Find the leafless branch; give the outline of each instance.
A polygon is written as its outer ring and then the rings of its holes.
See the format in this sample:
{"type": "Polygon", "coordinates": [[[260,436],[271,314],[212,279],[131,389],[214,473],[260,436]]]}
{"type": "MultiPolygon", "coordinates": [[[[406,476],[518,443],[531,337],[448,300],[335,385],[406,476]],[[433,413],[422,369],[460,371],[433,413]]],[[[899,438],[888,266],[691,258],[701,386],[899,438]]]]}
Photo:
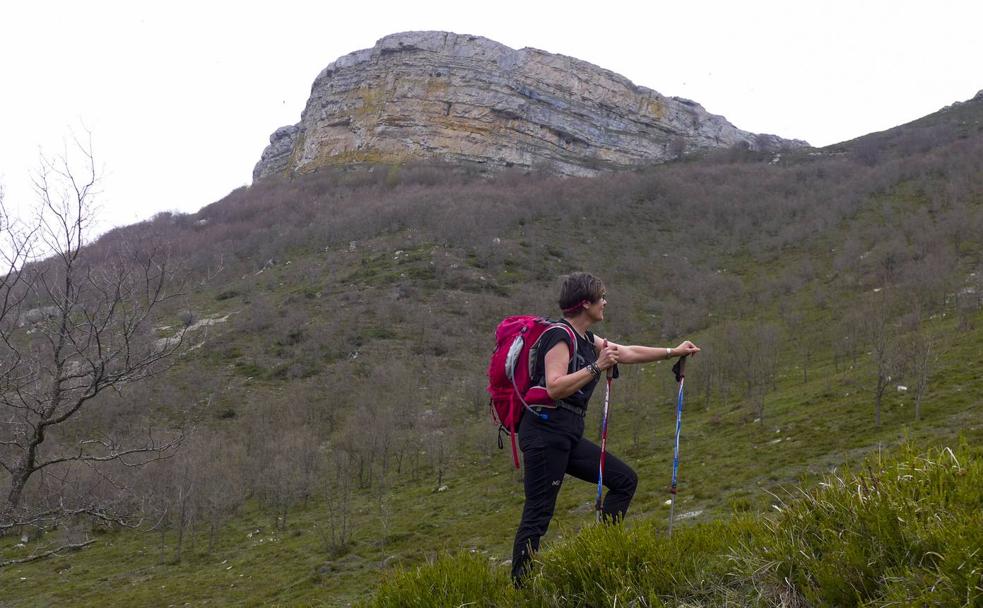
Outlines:
{"type": "Polygon", "coordinates": [[[38,464],[34,470],[38,470],[56,464],[68,462],[101,462],[118,461],[125,466],[130,467],[142,466],[151,462],[163,459],[163,455],[180,445],[184,437],[183,432],[178,438],[163,444],[158,444],[151,436],[149,445],[126,449],[122,449],[110,442],[102,440],[88,440],[82,441],[77,454],[49,459],[38,464]],[[84,452],[85,447],[91,445],[102,445],[108,453],[101,455],[88,454],[84,452]],[[125,456],[152,454],[153,453],[153,457],[137,462],[127,462],[125,456]]]}
{"type": "Polygon", "coordinates": [[[80,543],[68,544],[60,546],[56,548],[39,554],[35,554],[25,558],[2,561],[0,561],[0,568],[6,567],[12,565],[28,563],[39,560],[67,551],[75,551],[98,542],[93,539],[80,543]]]}
{"type": "MultiPolygon", "coordinates": [[[[0,425],[0,463],[6,472],[0,487],[0,531],[23,525],[45,528],[79,515],[127,526],[127,522],[115,514],[115,500],[100,499],[84,479],[88,470],[115,487],[121,497],[128,492],[102,470],[111,462],[130,469],[171,457],[185,438],[180,429],[163,440],[148,428],[146,437],[79,434],[79,413],[101,403],[100,394],[116,391],[163,370],[184,347],[184,329],[171,339],[155,340],[149,328],[156,310],[171,297],[169,260],[162,251],[145,245],[96,259],[86,251],[93,196],[98,182],[90,137],[88,141],[74,140],[85,169],[78,171],[66,152],[55,159],[41,155],[40,169],[33,180],[38,201],[37,226],[16,235],[3,231],[7,245],[0,239],[0,268],[9,270],[0,280],[0,407],[10,414],[10,425],[0,425]],[[35,306],[26,331],[14,314],[29,303],[35,306]],[[51,257],[41,260],[32,257],[39,251],[51,257]]],[[[9,225],[0,195],[0,232],[9,225]]]]}

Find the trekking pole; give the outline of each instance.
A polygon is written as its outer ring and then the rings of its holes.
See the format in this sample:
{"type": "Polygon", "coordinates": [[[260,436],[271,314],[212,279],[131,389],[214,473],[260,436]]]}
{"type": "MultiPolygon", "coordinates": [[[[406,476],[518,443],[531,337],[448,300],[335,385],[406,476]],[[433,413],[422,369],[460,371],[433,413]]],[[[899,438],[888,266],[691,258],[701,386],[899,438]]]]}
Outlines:
{"type": "MultiPolygon", "coordinates": [[[[602,521],[602,492],[606,450],[607,427],[610,397],[613,375],[613,367],[607,369],[606,380],[606,387],[602,420],[601,433],[601,452],[599,464],[599,475],[597,495],[595,503],[596,517],[597,522],[602,521]]],[[[604,347],[607,347],[607,340],[604,340],[604,347]]]]}
{"type": "Polygon", "coordinates": [[[679,458],[679,453],[681,426],[681,420],[683,405],[684,384],[685,364],[686,356],[682,356],[679,360],[673,367],[672,370],[679,386],[677,400],[677,413],[671,487],[670,486],[671,499],[668,534],[671,538],[674,515],[674,508],[677,491],[677,478],[679,458]]]}

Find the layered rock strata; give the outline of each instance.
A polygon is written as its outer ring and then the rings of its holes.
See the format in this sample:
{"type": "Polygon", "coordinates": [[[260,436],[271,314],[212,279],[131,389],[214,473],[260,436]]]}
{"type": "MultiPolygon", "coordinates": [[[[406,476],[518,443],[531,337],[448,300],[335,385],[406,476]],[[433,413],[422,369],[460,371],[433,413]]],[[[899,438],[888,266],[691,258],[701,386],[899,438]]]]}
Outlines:
{"type": "Polygon", "coordinates": [[[254,171],[254,180],[271,175],[312,170],[320,166],[370,162],[384,163],[434,159],[502,166],[537,167],[573,175],[591,175],[608,168],[621,168],[665,161],[695,150],[743,145],[753,149],[774,149],[807,145],[803,142],[744,132],[691,100],[664,96],[612,72],[577,59],[529,48],[515,50],[486,38],[442,32],[407,32],[384,37],[373,47],[343,56],[325,68],[314,81],[311,95],[298,125],[277,128],[254,171]]]}

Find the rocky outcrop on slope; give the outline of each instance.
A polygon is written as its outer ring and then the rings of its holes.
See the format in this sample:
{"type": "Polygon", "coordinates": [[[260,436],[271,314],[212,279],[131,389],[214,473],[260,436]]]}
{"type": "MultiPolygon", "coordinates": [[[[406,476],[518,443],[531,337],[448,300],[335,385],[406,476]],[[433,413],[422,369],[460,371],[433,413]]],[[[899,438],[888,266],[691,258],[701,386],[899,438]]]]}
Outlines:
{"type": "Polygon", "coordinates": [[[298,125],[277,128],[254,171],[254,180],[276,174],[308,171],[324,165],[433,159],[455,162],[473,162],[496,166],[540,167],[565,174],[592,175],[603,169],[627,167],[673,159],[689,151],[743,145],[756,150],[805,146],[805,142],[784,140],[774,135],[758,135],[737,129],[724,118],[707,112],[699,103],[676,97],[666,97],[612,72],[577,59],[529,48],[515,50],[486,38],[442,32],[407,32],[384,37],[373,47],[343,56],[325,68],[313,83],[311,96],[298,125]]]}

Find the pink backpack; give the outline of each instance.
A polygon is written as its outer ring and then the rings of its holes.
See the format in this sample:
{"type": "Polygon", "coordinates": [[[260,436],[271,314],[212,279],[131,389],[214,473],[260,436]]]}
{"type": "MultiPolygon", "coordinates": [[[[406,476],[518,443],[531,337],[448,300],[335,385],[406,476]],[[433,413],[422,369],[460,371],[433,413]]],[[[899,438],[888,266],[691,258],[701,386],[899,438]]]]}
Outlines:
{"type": "Polygon", "coordinates": [[[499,424],[499,448],[503,447],[501,431],[510,434],[514,466],[519,469],[519,461],[516,443],[516,430],[524,410],[536,405],[555,407],[555,403],[549,396],[545,386],[530,386],[536,362],[539,340],[550,329],[561,328],[568,333],[571,359],[573,360],[576,338],[571,328],[565,324],[552,322],[542,317],[526,316],[512,316],[503,320],[496,329],[496,347],[491,357],[488,372],[489,383],[487,390],[491,396],[490,405],[493,420],[499,424]]]}

